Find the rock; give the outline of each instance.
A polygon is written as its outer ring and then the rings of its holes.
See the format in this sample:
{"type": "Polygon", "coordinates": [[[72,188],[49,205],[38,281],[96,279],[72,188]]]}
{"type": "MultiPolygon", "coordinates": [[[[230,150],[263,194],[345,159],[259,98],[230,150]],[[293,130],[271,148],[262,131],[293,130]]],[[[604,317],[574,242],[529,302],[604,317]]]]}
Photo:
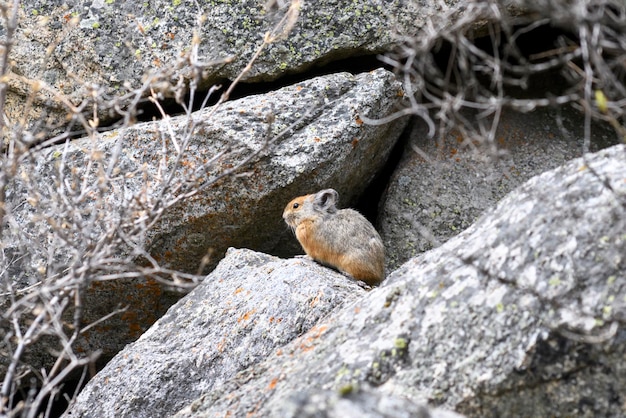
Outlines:
{"type": "MultiPolygon", "coordinates": [[[[284,260],[248,250],[231,249],[224,260],[201,284],[177,303],[138,340],[124,349],[91,380],[81,393],[74,407],[65,414],[69,417],[146,417],[169,416],[202,394],[236,376],[247,376],[250,369],[270,355],[287,356],[280,348],[310,329],[320,334],[325,330],[316,327],[318,321],[340,307],[349,305],[365,292],[356,282],[336,272],[305,259],[284,260]]],[[[307,351],[315,345],[314,337],[298,340],[300,350],[307,351]]]]}
{"type": "MultiPolygon", "coordinates": [[[[128,195],[153,197],[169,191],[171,200],[177,196],[169,190],[163,191],[163,169],[174,172],[174,186],[210,182],[221,173],[254,153],[259,153],[243,171],[250,175],[228,178],[170,208],[162,221],[152,229],[145,245],[167,267],[191,273],[196,272],[209,247],[220,257],[229,246],[244,246],[265,251],[286,252],[286,248],[278,249],[281,239],[293,240],[281,217],[284,207],[293,197],[326,187],[335,188],[347,203],[358,196],[385,162],[407,120],[401,120],[381,126],[366,125],[360,120],[360,115],[383,117],[393,112],[401,99],[400,85],[389,71],[379,70],[355,76],[345,73],[323,76],[262,95],[248,97],[226,103],[213,115],[210,107],[193,115],[194,130],[190,135],[186,130],[191,120],[183,116],[156,122],[144,123],[103,134],[95,142],[90,139],[78,140],[45,149],[33,158],[36,166],[27,174],[38,182],[43,196],[59,177],[58,168],[62,161],[71,178],[82,181],[87,174],[88,185],[98,181],[97,168],[86,174],[87,163],[92,159],[95,164],[118,153],[110,192],[103,196],[107,207],[99,210],[113,210],[125,204],[128,195]],[[176,148],[187,137],[191,137],[187,149],[182,149],[181,164],[175,165],[176,148]],[[272,131],[268,139],[265,118],[273,114],[272,131]],[[216,163],[205,168],[204,164],[219,153],[227,151],[216,163]],[[167,166],[163,168],[163,158],[167,158],[167,166]]],[[[7,192],[7,202],[18,222],[33,234],[41,233],[32,205],[26,197],[30,195],[23,184],[19,183],[7,192]]]]}
{"type": "MultiPolygon", "coordinates": [[[[359,194],[383,164],[405,124],[403,120],[382,127],[362,124],[359,114],[383,116],[392,112],[399,101],[400,88],[392,73],[382,69],[356,76],[344,73],[320,77],[269,93],[229,102],[210,117],[210,108],[194,114],[195,129],[191,136],[186,134],[189,121],[185,116],[157,122],[145,123],[103,134],[95,141],[86,138],[43,150],[32,159],[33,165],[23,164],[21,179],[7,189],[7,206],[14,221],[8,223],[3,235],[3,246],[9,258],[16,289],[24,288],[56,273],[65,274],[65,267],[75,262],[79,269],[94,268],[90,281],[102,273],[98,268],[111,269],[109,262],[102,264],[103,253],[110,257],[133,256],[121,243],[96,254],[85,250],[89,245],[100,246],[107,227],[111,236],[105,242],[113,243],[122,228],[115,226],[118,218],[132,222],[144,210],[155,210],[168,169],[175,173],[174,181],[162,200],[175,199],[174,188],[210,179],[257,151],[262,151],[244,170],[250,175],[224,179],[201,193],[178,203],[150,230],[143,243],[162,266],[195,274],[209,249],[214,255],[208,267],[214,267],[229,246],[247,247],[277,254],[294,254],[298,244],[280,217],[285,205],[295,196],[328,187],[334,187],[347,202],[359,194]],[[101,200],[85,199],[71,210],[66,207],[59,191],[61,162],[66,176],[65,185],[88,183],[101,200]],[[47,216],[76,234],[69,242],[51,233],[47,216]],[[265,149],[267,125],[264,120],[271,111],[275,116],[272,133],[278,138],[265,149]],[[181,148],[184,137],[191,139],[178,167],[174,165],[176,150],[170,131],[181,148]],[[85,230],[75,219],[89,219],[92,213],[107,214],[85,230]],[[208,172],[202,167],[205,162],[230,147],[233,153],[226,153],[208,172]],[[105,188],[100,187],[101,173],[109,169],[112,173],[105,188]],[[115,167],[108,167],[113,155],[118,155],[115,167]],[[36,190],[43,198],[34,201],[36,190]]],[[[120,307],[131,306],[127,312],[102,324],[76,343],[77,349],[87,352],[102,349],[104,358],[109,358],[151,325],[173,302],[173,297],[157,284],[129,280],[92,285],[85,293],[83,323],[88,324],[120,307]]],[[[36,362],[32,365],[38,369],[44,365],[36,362]]]]}
{"type": "MultiPolygon", "coordinates": [[[[10,78],[11,92],[23,98],[11,101],[16,105],[9,110],[10,117],[17,118],[25,113],[23,100],[32,89],[22,77],[41,80],[75,104],[90,100],[92,85],[98,86],[100,97],[118,97],[142,85],[144,75],[161,70],[166,74],[156,81],[177,80],[178,74],[190,79],[193,71],[179,56],[192,48],[194,32],[199,34],[197,64],[202,73],[204,84],[209,85],[224,79],[234,80],[261,45],[265,33],[272,30],[285,15],[291,2],[251,0],[240,2],[211,1],[201,4],[167,0],[153,0],[141,2],[123,2],[117,1],[70,2],[58,0],[31,0],[21,8],[19,29],[12,53],[14,77],[10,78]],[[273,3],[285,5],[279,8],[265,8],[273,3]]],[[[300,2],[299,17],[291,34],[269,45],[248,74],[242,79],[248,82],[274,80],[286,74],[302,72],[313,66],[366,54],[374,55],[390,49],[397,41],[393,33],[413,33],[434,14],[441,12],[441,2],[428,2],[418,5],[400,0],[380,1],[319,0],[300,2]]],[[[67,110],[54,95],[43,92],[36,103],[42,108],[33,113],[39,115],[49,113],[65,116],[67,110]]],[[[99,107],[112,106],[113,102],[105,101],[99,107]]],[[[100,109],[105,117],[108,109],[100,109]]]]}
{"type": "Polygon", "coordinates": [[[304,418],[323,417],[334,418],[357,417],[382,418],[463,418],[458,414],[438,408],[429,408],[424,405],[415,404],[410,400],[405,398],[386,395],[372,391],[359,391],[355,393],[340,394],[333,391],[323,391],[314,389],[294,394],[281,409],[279,417],[297,417],[304,418]]]}
{"type": "MultiPolygon", "coordinates": [[[[496,154],[485,145],[464,144],[460,132],[450,132],[442,138],[428,138],[427,130],[423,123],[414,124],[402,158],[389,182],[379,216],[379,229],[387,251],[387,271],[393,271],[410,258],[440,245],[470,226],[483,212],[492,207],[509,192],[530,178],[582,155],[584,132],[584,119],[578,110],[564,106],[558,109],[541,108],[529,113],[522,113],[503,110],[495,137],[498,149],[496,154]]],[[[593,124],[591,149],[595,151],[620,142],[612,128],[606,124],[593,124]]]]}
{"type": "Polygon", "coordinates": [[[315,401],[313,389],[346,393],[362,390],[438,405],[470,416],[511,415],[526,417],[543,416],[620,416],[624,408],[619,394],[626,383],[626,374],[622,366],[626,345],[621,326],[626,314],[626,145],[618,145],[573,161],[559,168],[535,177],[514,191],[468,229],[441,246],[409,261],[389,276],[383,285],[319,322],[316,327],[251,369],[209,392],[175,416],[182,417],[242,416],[250,412],[260,416],[280,416],[300,392],[312,398],[297,401],[306,405],[315,401]],[[302,341],[313,342],[302,351],[302,341]]]}

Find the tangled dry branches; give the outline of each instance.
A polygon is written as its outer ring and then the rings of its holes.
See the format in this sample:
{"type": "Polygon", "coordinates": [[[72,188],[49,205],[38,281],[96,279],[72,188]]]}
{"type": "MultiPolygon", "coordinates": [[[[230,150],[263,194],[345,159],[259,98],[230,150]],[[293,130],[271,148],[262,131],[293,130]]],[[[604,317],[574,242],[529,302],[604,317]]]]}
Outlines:
{"type": "Polygon", "coordinates": [[[506,108],[527,112],[539,107],[572,105],[583,111],[585,127],[585,150],[589,149],[591,119],[609,121],[622,140],[626,139],[623,120],[626,107],[624,80],[626,75],[626,8],[623,2],[611,0],[550,0],[507,2],[495,0],[470,1],[461,8],[454,8],[425,27],[418,36],[405,39],[399,52],[386,56],[387,63],[393,66],[403,78],[411,104],[402,114],[417,114],[427,122],[432,136],[439,127],[439,133],[454,128],[462,132],[468,143],[475,141],[492,145],[502,109],[506,108]],[[548,74],[553,78],[561,78],[563,82],[535,97],[524,97],[529,86],[548,74]],[[552,38],[536,38],[530,46],[521,39],[546,27],[558,34],[552,38]]]}
{"type": "MultiPolygon", "coordinates": [[[[95,322],[83,324],[84,292],[91,284],[132,278],[157,280],[169,286],[187,288],[197,283],[201,276],[171,270],[161,265],[145,248],[146,235],[171,207],[199,193],[223,178],[241,171],[263,148],[255,152],[228,148],[212,156],[203,164],[191,170],[181,167],[189,152],[189,146],[201,123],[193,112],[207,108],[210,100],[216,102],[204,116],[212,117],[264,48],[289,33],[297,20],[300,1],[278,8],[284,16],[273,31],[263,36],[256,55],[240,75],[220,97],[216,97],[220,86],[201,89],[205,68],[216,63],[202,62],[198,55],[200,40],[199,30],[206,18],[199,12],[197,28],[187,52],[174,62],[146,75],[140,86],[112,98],[103,94],[100,86],[92,84],[83,86],[91,93],[77,105],[41,80],[18,79],[30,88],[30,96],[24,99],[24,114],[42,91],[63,104],[68,116],[62,125],[38,125],[26,120],[0,119],[0,133],[4,140],[0,157],[0,219],[2,223],[0,253],[0,367],[3,372],[0,381],[0,416],[49,416],[54,400],[68,376],[84,381],[98,353],[77,353],[74,344],[81,334],[124,309],[113,310],[95,322]],[[121,165],[122,139],[112,149],[102,150],[100,133],[112,128],[102,127],[101,115],[115,111],[119,119],[114,129],[132,126],[146,100],[154,104],[165,127],[159,135],[162,146],[158,171],[149,171],[144,164],[131,171],[121,165]],[[29,349],[43,339],[56,359],[51,368],[37,368],[25,361],[29,349]],[[173,97],[183,111],[184,122],[174,129],[167,110],[161,105],[166,97],[173,97]],[[55,161],[45,172],[37,170],[42,151],[55,144],[65,144],[52,156],[55,161]],[[72,138],[83,137],[82,164],[71,164],[72,138]],[[226,169],[214,170],[216,163],[225,155],[237,162],[226,169]],[[143,179],[141,189],[129,189],[124,180],[129,178],[143,179]],[[10,194],[18,196],[19,208],[8,203],[10,194]],[[43,175],[54,181],[41,181],[43,175]]],[[[10,73],[9,58],[18,22],[19,0],[0,3],[3,30],[0,54],[0,114],[4,114],[8,77],[21,77],[10,73]]],[[[273,115],[267,114],[266,148],[285,133],[272,133],[273,115]]],[[[72,393],[63,395],[72,399],[72,393]]]]}

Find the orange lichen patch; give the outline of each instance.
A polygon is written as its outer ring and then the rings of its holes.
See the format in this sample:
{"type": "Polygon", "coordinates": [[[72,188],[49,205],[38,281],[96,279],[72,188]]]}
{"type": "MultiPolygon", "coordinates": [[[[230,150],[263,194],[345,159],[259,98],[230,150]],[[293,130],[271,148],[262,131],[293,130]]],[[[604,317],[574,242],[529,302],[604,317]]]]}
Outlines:
{"type": "Polygon", "coordinates": [[[306,352],[314,349],[316,342],[319,338],[328,328],[326,325],[322,325],[318,326],[315,326],[308,331],[304,336],[300,338],[300,342],[299,346],[300,350],[306,352]]]}
{"type": "Polygon", "coordinates": [[[152,293],[152,295],[156,297],[160,297],[162,292],[161,286],[156,280],[150,279],[145,279],[147,280],[136,283],[135,286],[138,290],[141,290],[152,293]]]}
{"type": "Polygon", "coordinates": [[[356,314],[360,313],[360,307],[356,306],[354,309],[354,313],[356,314]]]}
{"type": "Polygon", "coordinates": [[[361,125],[365,122],[357,115],[355,119],[356,124],[360,126],[361,125]]]}
{"type": "Polygon", "coordinates": [[[171,251],[170,250],[166,250],[162,255],[158,254],[157,253],[153,254],[154,259],[159,263],[165,261],[163,260],[168,260],[172,258],[173,255],[171,251]]]}
{"type": "Polygon", "coordinates": [[[223,338],[217,345],[217,349],[220,353],[224,351],[226,345],[226,341],[227,342],[225,338],[223,338]]]}
{"type": "Polygon", "coordinates": [[[128,310],[122,314],[121,319],[128,324],[128,327],[130,335],[137,338],[141,335],[142,331],[141,327],[139,323],[139,318],[137,312],[128,310]]]}
{"type": "Polygon", "coordinates": [[[195,168],[196,166],[196,165],[195,161],[191,161],[183,160],[179,163],[184,167],[191,168],[195,168]]]}
{"type": "Polygon", "coordinates": [[[238,294],[242,292],[245,289],[241,287],[240,287],[238,288],[234,291],[234,294],[238,294]]]}
{"type": "Polygon", "coordinates": [[[283,350],[279,348],[279,349],[276,350],[276,354],[277,356],[281,356],[283,354],[283,350]]]}
{"type": "Polygon", "coordinates": [[[130,341],[137,338],[150,326],[156,321],[161,302],[162,292],[162,287],[157,281],[149,279],[141,280],[129,280],[93,282],[85,292],[85,297],[87,301],[94,299],[111,302],[109,303],[90,304],[89,309],[85,310],[83,320],[85,324],[91,323],[99,320],[107,313],[121,307],[125,310],[119,314],[95,325],[88,331],[82,334],[87,341],[91,341],[95,344],[101,338],[109,338],[108,334],[114,333],[115,337],[130,341]]]}
{"type": "Polygon", "coordinates": [[[316,142],[320,142],[321,140],[322,139],[318,137],[314,137],[313,140],[316,142]]]}
{"type": "Polygon", "coordinates": [[[268,390],[274,390],[276,388],[277,384],[278,383],[280,379],[277,377],[271,380],[268,386],[268,390]]]}
{"type": "Polygon", "coordinates": [[[296,86],[296,91],[298,91],[298,92],[302,90],[304,88],[301,86],[296,86]]]}
{"type": "Polygon", "coordinates": [[[311,301],[309,304],[310,307],[312,308],[317,305],[320,300],[320,297],[324,294],[320,291],[311,301]]]}
{"type": "Polygon", "coordinates": [[[257,309],[255,308],[245,313],[238,318],[237,321],[239,323],[243,321],[248,321],[253,314],[256,313],[257,309]]]}
{"type": "Polygon", "coordinates": [[[158,58],[154,58],[152,62],[155,67],[161,67],[162,63],[160,59],[158,58]]]}
{"type": "Polygon", "coordinates": [[[356,138],[353,138],[351,143],[353,150],[358,145],[359,141],[359,139],[355,137],[356,138]]]}
{"type": "Polygon", "coordinates": [[[457,154],[458,150],[455,148],[451,148],[449,152],[450,156],[451,157],[455,156],[457,154]]]}

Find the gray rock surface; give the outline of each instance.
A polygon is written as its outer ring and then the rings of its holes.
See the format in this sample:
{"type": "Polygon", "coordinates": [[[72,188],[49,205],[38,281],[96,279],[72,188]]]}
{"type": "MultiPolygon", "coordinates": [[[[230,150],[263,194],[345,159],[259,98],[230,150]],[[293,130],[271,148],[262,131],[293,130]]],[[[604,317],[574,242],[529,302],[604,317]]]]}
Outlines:
{"type": "MultiPolygon", "coordinates": [[[[324,76],[262,95],[252,96],[227,103],[211,118],[209,108],[195,114],[196,127],[178,168],[173,165],[176,153],[169,131],[180,141],[189,125],[186,116],[157,122],[138,124],[132,127],[102,134],[97,143],[85,138],[44,150],[34,160],[34,166],[23,165],[24,175],[37,179],[33,186],[48,200],[34,203],[31,194],[19,182],[7,189],[7,205],[16,221],[7,225],[3,235],[4,251],[13,254],[12,277],[19,280],[18,289],[43,279],[42,270],[51,276],[70,262],[83,263],[84,247],[93,239],[96,246],[100,232],[68,242],[51,234],[44,213],[76,228],[73,216],[80,214],[67,215],[58,191],[60,162],[65,165],[67,184],[98,184],[99,151],[109,155],[119,152],[110,187],[103,196],[103,204],[94,209],[92,200],[83,201],[85,214],[100,213],[132,218],[136,214],[123,212],[132,196],[142,199],[159,195],[164,177],[162,163],[167,154],[168,168],[176,173],[174,184],[184,184],[207,175],[201,164],[231,146],[233,152],[210,168],[210,176],[216,175],[264,146],[268,124],[263,120],[271,110],[275,116],[272,135],[292,126],[291,130],[265,149],[244,169],[251,175],[226,179],[199,194],[174,206],[146,237],[145,245],[162,266],[195,273],[208,250],[213,249],[212,267],[216,264],[229,246],[247,247],[279,254],[295,254],[299,245],[281,219],[283,208],[293,197],[333,186],[348,201],[359,194],[382,165],[403,128],[405,121],[383,126],[371,126],[359,122],[359,114],[386,116],[399,102],[399,85],[391,73],[382,69],[356,76],[345,73],[324,76]],[[93,156],[93,170],[86,175],[88,163],[93,156]],[[33,243],[26,248],[11,243],[33,243]],[[73,254],[72,241],[77,247],[73,254]]],[[[119,307],[130,306],[129,311],[94,328],[76,346],[87,351],[101,349],[105,358],[113,355],[153,323],[173,302],[157,283],[137,284],[129,280],[94,285],[85,294],[84,324],[91,323],[119,307]]],[[[43,366],[35,360],[36,368],[43,366]]]]}
{"type": "Polygon", "coordinates": [[[302,394],[296,393],[288,399],[281,409],[278,416],[285,417],[311,418],[316,417],[339,418],[356,418],[360,417],[377,418],[462,418],[462,415],[439,408],[429,408],[422,404],[417,404],[406,398],[390,396],[373,391],[361,391],[354,393],[347,393],[341,394],[334,391],[311,390],[302,394]]]}
{"type": "Polygon", "coordinates": [[[622,365],[626,347],[622,326],[626,312],[626,146],[619,145],[571,162],[557,169],[535,177],[507,196],[473,226],[441,246],[415,258],[390,275],[383,285],[318,323],[317,328],[284,347],[281,356],[274,355],[212,391],[181,411],[176,417],[241,416],[251,412],[260,416],[281,416],[295,395],[305,404],[323,389],[348,394],[362,390],[439,405],[471,416],[510,415],[525,417],[548,416],[622,416],[623,400],[619,394],[626,383],[626,374],[622,365]],[[301,342],[308,339],[314,343],[302,351],[301,342]]]}
{"type": "Polygon", "coordinates": [[[175,415],[180,418],[233,415],[284,416],[388,416],[391,407],[400,415],[439,416],[418,406],[426,402],[472,416],[619,416],[624,412],[620,393],[626,382],[626,372],[622,365],[626,347],[622,326],[626,313],[626,146],[620,144],[531,179],[512,193],[467,230],[440,247],[416,257],[389,276],[382,286],[364,294],[353,282],[305,259],[280,260],[247,251],[233,251],[204,284],[177,305],[135,344],[122,353],[84,389],[71,416],[86,414],[118,395],[115,413],[122,417],[128,404],[139,403],[144,408],[169,408],[162,397],[162,385],[177,394],[168,396],[178,405],[183,404],[175,385],[193,385],[192,393],[204,393],[175,415]],[[318,296],[329,303],[323,313],[298,315],[307,319],[305,327],[297,322],[266,327],[274,309],[281,310],[291,296],[277,300],[283,292],[299,294],[293,308],[314,309],[318,296]],[[344,296],[349,299],[336,311],[331,307],[344,296]],[[146,394],[133,383],[135,379],[154,393],[146,394]],[[219,342],[236,349],[219,351],[219,342]],[[286,289],[281,281],[296,277],[286,289]],[[264,281],[280,284],[280,290],[264,281]],[[194,372],[179,373],[190,366],[194,372]],[[262,355],[258,347],[269,347],[262,355]]]}
{"type": "MultiPolygon", "coordinates": [[[[400,101],[401,87],[391,72],[381,69],[355,76],[345,73],[323,76],[261,95],[251,96],[227,103],[211,116],[208,108],[193,115],[195,126],[189,146],[184,152],[179,166],[174,166],[175,146],[171,138],[185,138],[189,120],[184,116],[134,126],[101,134],[96,145],[90,139],[78,140],[43,150],[35,159],[38,178],[50,178],[50,184],[41,184],[44,190],[53,184],[60,158],[77,179],[82,179],[93,148],[110,155],[119,150],[114,186],[120,187],[105,196],[111,210],[119,206],[129,192],[139,196],[146,187],[149,197],[161,193],[163,157],[169,157],[166,169],[175,171],[175,183],[208,181],[258,150],[262,151],[243,171],[251,175],[225,179],[202,193],[186,200],[168,210],[164,220],[154,227],[146,243],[152,255],[166,266],[191,273],[196,272],[203,257],[211,247],[219,258],[229,246],[243,246],[264,251],[285,252],[278,247],[282,239],[293,241],[281,217],[284,207],[293,197],[327,187],[336,188],[345,203],[359,195],[385,162],[407,120],[379,126],[368,125],[360,122],[360,115],[385,116],[393,112],[400,101]],[[207,160],[228,149],[233,150],[206,171],[202,167],[207,160]],[[271,113],[275,119],[268,139],[266,118],[271,113]],[[127,176],[127,173],[140,173],[144,175],[127,176]],[[264,149],[267,140],[275,140],[264,149]]],[[[25,194],[18,188],[7,191],[7,199],[14,215],[26,225],[32,222],[25,194]]],[[[90,173],[89,183],[97,180],[96,174],[90,173]]]]}
{"type": "MultiPolygon", "coordinates": [[[[580,111],[564,106],[558,109],[539,108],[529,114],[503,110],[495,137],[497,152],[484,145],[464,142],[460,132],[449,132],[442,137],[428,138],[426,126],[419,121],[413,126],[402,158],[388,184],[379,215],[379,229],[387,251],[387,270],[392,271],[410,258],[442,244],[468,227],[485,211],[493,206],[508,193],[532,177],[582,155],[584,132],[584,118],[580,111]]],[[[593,124],[591,150],[595,151],[616,144],[619,140],[610,125],[593,124]]]]}
{"type": "MultiPolygon", "coordinates": [[[[32,79],[41,79],[76,104],[90,97],[90,85],[97,84],[104,96],[113,97],[141,85],[143,76],[173,65],[184,52],[191,49],[194,31],[198,31],[200,42],[196,60],[207,85],[226,78],[233,80],[249,61],[261,44],[265,33],[272,30],[286,13],[291,2],[284,1],[274,2],[264,0],[191,2],[175,0],[153,0],[138,2],[128,2],[116,0],[77,1],[55,0],[32,0],[23,4],[18,35],[12,54],[14,73],[32,79]],[[273,3],[284,6],[265,9],[273,3]]],[[[365,54],[376,54],[390,49],[395,43],[394,33],[414,33],[430,16],[441,11],[440,2],[422,2],[419,6],[400,0],[387,1],[317,0],[300,2],[299,18],[291,35],[270,45],[244,79],[248,82],[274,80],[285,74],[301,72],[315,65],[365,54]]],[[[11,91],[21,97],[27,96],[31,88],[22,80],[16,77],[11,79],[11,91]]],[[[49,94],[42,94],[39,103],[43,108],[61,110],[62,105],[49,94]]],[[[23,114],[25,105],[16,99],[9,113],[15,117],[23,114]]],[[[190,78],[191,68],[178,68],[175,73],[190,78]]]]}
{"type": "MultiPolygon", "coordinates": [[[[349,305],[366,292],[355,281],[311,261],[297,258],[285,260],[248,250],[231,250],[216,269],[196,288],[177,303],[138,340],[124,349],[93,378],[81,393],[76,404],[65,416],[72,417],[121,417],[144,418],[169,416],[202,394],[236,376],[247,377],[250,369],[270,355],[287,356],[280,348],[308,331],[323,333],[323,329],[315,327],[318,321],[340,307],[349,305]]],[[[315,346],[315,336],[298,339],[299,348],[305,351],[315,346]]]]}

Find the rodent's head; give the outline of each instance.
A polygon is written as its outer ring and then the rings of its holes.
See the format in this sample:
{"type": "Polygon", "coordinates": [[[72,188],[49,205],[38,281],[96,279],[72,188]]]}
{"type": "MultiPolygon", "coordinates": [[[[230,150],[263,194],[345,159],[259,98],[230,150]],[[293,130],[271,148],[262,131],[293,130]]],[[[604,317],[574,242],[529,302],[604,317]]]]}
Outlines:
{"type": "Polygon", "coordinates": [[[295,229],[299,223],[306,219],[313,218],[321,214],[334,214],[337,210],[336,203],[338,199],[338,193],[333,189],[326,189],[316,193],[298,197],[292,200],[286,207],[283,213],[283,217],[285,221],[290,227],[295,229]]]}

